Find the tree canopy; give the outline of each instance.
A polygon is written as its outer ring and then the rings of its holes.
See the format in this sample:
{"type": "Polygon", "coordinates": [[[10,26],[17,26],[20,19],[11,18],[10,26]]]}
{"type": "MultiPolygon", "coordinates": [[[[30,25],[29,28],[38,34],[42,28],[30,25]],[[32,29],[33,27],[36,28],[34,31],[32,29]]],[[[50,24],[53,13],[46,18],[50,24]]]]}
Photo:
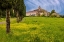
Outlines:
{"type": "Polygon", "coordinates": [[[52,10],[50,14],[50,15],[56,12],[54,11],[56,10],[52,10]]]}

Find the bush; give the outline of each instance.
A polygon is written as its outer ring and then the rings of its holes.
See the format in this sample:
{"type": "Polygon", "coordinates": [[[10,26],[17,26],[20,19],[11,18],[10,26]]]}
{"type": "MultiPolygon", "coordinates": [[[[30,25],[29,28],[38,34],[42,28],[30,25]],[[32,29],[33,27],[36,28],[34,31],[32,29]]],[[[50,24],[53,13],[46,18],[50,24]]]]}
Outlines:
{"type": "Polygon", "coordinates": [[[43,14],[40,16],[45,17],[45,15],[43,14]]]}
{"type": "Polygon", "coordinates": [[[56,15],[52,15],[49,17],[58,17],[56,15]]]}
{"type": "Polygon", "coordinates": [[[60,17],[64,18],[64,15],[60,15],[60,17]]]}

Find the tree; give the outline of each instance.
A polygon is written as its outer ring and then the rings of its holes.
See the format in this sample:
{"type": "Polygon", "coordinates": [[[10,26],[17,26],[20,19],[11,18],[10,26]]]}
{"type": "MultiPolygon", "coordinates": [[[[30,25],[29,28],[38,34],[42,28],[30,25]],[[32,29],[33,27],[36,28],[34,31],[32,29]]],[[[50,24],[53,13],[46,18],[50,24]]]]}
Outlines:
{"type": "Polygon", "coordinates": [[[9,33],[10,33],[10,10],[12,7],[12,3],[11,5],[12,1],[10,0],[0,0],[0,9],[2,10],[6,10],[6,32],[9,33]]]}
{"type": "Polygon", "coordinates": [[[15,17],[14,9],[12,8],[10,11],[10,15],[11,17],[15,17]]]}
{"type": "Polygon", "coordinates": [[[0,9],[0,20],[2,16],[2,11],[0,9]]]}
{"type": "Polygon", "coordinates": [[[54,11],[56,10],[52,10],[50,14],[50,15],[56,12],[54,11]]]}
{"type": "Polygon", "coordinates": [[[17,20],[17,23],[19,23],[19,10],[20,0],[12,0],[14,1],[13,4],[13,8],[15,12],[17,20]]]}
{"type": "Polygon", "coordinates": [[[26,9],[25,11],[26,7],[24,3],[24,0],[20,0],[19,12],[19,21],[21,21],[26,14],[26,9]]]}
{"type": "Polygon", "coordinates": [[[14,9],[17,17],[17,21],[19,24],[20,19],[21,19],[25,16],[24,12],[25,14],[25,8],[26,8],[24,4],[24,0],[0,0],[0,8],[3,12],[5,9],[6,13],[6,32],[9,33],[10,31],[10,10],[11,8],[14,9]]]}
{"type": "Polygon", "coordinates": [[[60,15],[60,17],[64,18],[64,15],[60,15]]]}
{"type": "Polygon", "coordinates": [[[25,13],[25,9],[24,0],[14,0],[14,7],[13,5],[16,15],[17,19],[17,23],[19,23],[25,15],[26,11],[25,13]]]}

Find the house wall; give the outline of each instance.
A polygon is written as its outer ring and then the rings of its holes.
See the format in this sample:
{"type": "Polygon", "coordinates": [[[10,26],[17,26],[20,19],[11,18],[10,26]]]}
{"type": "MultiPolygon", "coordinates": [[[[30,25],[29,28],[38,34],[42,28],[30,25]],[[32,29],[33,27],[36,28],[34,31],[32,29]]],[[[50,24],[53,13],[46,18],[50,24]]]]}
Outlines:
{"type": "Polygon", "coordinates": [[[48,12],[47,11],[43,9],[39,6],[38,9],[31,11],[27,12],[26,15],[27,16],[42,16],[44,13],[45,16],[49,16],[48,12]]]}
{"type": "MultiPolygon", "coordinates": [[[[28,12],[27,11],[26,16],[37,16],[37,12],[28,12]]],[[[42,11],[40,14],[40,16],[44,14],[45,16],[49,16],[50,15],[46,12],[43,13],[42,11]]]]}
{"type": "Polygon", "coordinates": [[[36,13],[37,12],[30,12],[26,13],[26,16],[30,16],[34,15],[37,16],[36,13]]]}
{"type": "Polygon", "coordinates": [[[40,17],[41,16],[45,13],[41,12],[43,13],[40,13],[40,17]]]}
{"type": "Polygon", "coordinates": [[[48,13],[46,12],[43,13],[45,14],[43,15],[48,16],[48,13]]]}

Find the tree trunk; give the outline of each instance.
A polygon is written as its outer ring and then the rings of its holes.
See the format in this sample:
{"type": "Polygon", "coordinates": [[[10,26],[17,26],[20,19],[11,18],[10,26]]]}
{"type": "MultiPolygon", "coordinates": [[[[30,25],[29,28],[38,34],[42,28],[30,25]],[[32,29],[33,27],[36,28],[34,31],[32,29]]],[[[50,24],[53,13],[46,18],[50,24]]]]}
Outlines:
{"type": "Polygon", "coordinates": [[[6,32],[9,33],[10,33],[10,10],[8,9],[6,9],[6,32]]]}
{"type": "Polygon", "coordinates": [[[2,16],[2,11],[0,9],[0,20],[2,16]]]}
{"type": "Polygon", "coordinates": [[[1,13],[0,15],[0,20],[1,18],[1,13]]]}
{"type": "Polygon", "coordinates": [[[20,12],[16,11],[17,23],[19,23],[19,13],[20,12]]]}
{"type": "Polygon", "coordinates": [[[24,16],[19,16],[19,21],[22,21],[23,17],[24,16]]]}

